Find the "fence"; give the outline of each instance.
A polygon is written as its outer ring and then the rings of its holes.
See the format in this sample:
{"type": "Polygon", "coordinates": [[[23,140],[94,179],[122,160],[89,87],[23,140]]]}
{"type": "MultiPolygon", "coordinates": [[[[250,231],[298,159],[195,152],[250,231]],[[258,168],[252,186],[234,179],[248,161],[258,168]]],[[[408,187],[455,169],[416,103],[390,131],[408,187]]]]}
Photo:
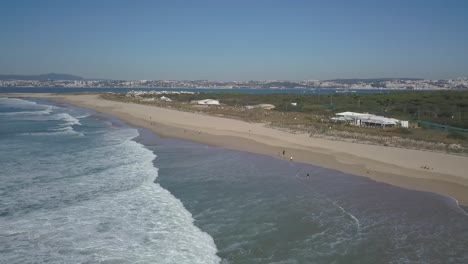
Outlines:
{"type": "Polygon", "coordinates": [[[436,130],[449,132],[454,133],[464,133],[468,134],[468,129],[464,129],[456,127],[452,127],[452,126],[438,124],[426,121],[418,120],[417,121],[418,125],[423,128],[431,129],[436,130]]]}

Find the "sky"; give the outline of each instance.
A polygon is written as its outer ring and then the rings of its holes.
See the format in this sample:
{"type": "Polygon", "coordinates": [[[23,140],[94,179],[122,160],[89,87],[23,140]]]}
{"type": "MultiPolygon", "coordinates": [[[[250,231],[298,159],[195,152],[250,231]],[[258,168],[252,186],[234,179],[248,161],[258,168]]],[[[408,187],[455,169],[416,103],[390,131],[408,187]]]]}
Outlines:
{"type": "Polygon", "coordinates": [[[300,0],[248,0],[146,1],[140,0],[130,1],[111,0],[81,1],[62,0],[50,1],[0,0],[0,74],[20,74],[67,73],[91,78],[139,80],[162,79],[185,80],[205,79],[212,80],[292,80],[348,78],[413,77],[432,79],[444,79],[468,76],[468,0],[394,0],[390,1],[370,0],[330,0],[326,1],[300,0]]]}

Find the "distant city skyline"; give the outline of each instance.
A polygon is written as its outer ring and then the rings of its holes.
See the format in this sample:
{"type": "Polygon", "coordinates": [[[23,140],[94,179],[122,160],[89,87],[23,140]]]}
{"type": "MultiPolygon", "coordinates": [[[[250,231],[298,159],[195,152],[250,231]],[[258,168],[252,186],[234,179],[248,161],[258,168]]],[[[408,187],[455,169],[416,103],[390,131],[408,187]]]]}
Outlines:
{"type": "Polygon", "coordinates": [[[459,0],[445,1],[434,0],[422,1],[274,1],[101,1],[7,1],[0,2],[0,8],[4,11],[0,17],[0,74],[36,75],[52,72],[73,74],[87,78],[125,80],[217,80],[221,81],[248,80],[322,80],[344,78],[372,78],[411,77],[429,79],[447,79],[468,76],[468,1],[459,0]]]}
{"type": "Polygon", "coordinates": [[[4,74],[0,73],[0,81],[15,81],[13,80],[22,81],[20,80],[29,81],[45,81],[49,80],[82,81],[91,81],[95,80],[110,81],[202,81],[235,82],[262,81],[282,81],[286,82],[291,81],[323,81],[346,80],[364,81],[383,80],[424,80],[428,81],[447,80],[468,79],[468,76],[460,76],[452,78],[440,79],[431,79],[415,77],[384,77],[362,78],[346,78],[316,79],[304,79],[300,80],[282,79],[268,79],[230,80],[221,80],[199,79],[120,79],[98,78],[88,78],[85,76],[81,76],[73,74],[67,73],[45,73],[28,75],[18,74],[4,74]]]}

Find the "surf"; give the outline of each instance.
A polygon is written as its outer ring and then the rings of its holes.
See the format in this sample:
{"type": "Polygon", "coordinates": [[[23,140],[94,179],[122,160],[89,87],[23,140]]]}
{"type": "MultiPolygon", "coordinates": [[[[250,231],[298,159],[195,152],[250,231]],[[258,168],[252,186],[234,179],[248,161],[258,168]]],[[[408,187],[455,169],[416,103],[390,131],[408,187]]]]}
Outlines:
{"type": "MultiPolygon", "coordinates": [[[[43,137],[47,134],[18,134],[13,138],[0,138],[3,169],[0,173],[2,203],[0,207],[0,260],[9,263],[45,262],[52,263],[105,262],[134,263],[219,263],[216,246],[212,237],[197,227],[191,214],[177,198],[154,181],[158,176],[158,169],[152,164],[157,155],[134,140],[140,134],[136,128],[111,126],[101,121],[89,118],[86,113],[55,106],[54,110],[41,120],[21,120],[42,131],[54,137],[43,137]],[[84,137],[70,137],[67,133],[72,127],[79,128],[84,137]],[[39,141],[34,135],[42,137],[39,141]],[[59,126],[64,129],[55,131],[59,126]],[[4,155],[8,149],[8,156],[4,155]]],[[[28,111],[28,105],[37,108],[37,104],[20,101],[7,102],[12,105],[16,102],[22,104],[23,110],[28,111]]],[[[5,126],[17,119],[12,116],[4,117],[2,121],[5,126]]],[[[0,106],[6,105],[2,99],[0,106]]]]}

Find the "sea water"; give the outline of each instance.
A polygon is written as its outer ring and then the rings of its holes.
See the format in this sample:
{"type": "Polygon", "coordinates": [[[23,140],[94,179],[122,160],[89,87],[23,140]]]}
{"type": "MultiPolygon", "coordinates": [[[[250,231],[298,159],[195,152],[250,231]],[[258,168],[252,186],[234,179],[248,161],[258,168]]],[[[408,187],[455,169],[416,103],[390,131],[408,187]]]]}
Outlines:
{"type": "Polygon", "coordinates": [[[218,255],[228,263],[330,263],[355,264],[398,263],[468,263],[468,214],[451,198],[430,193],[403,189],[368,179],[314,166],[286,161],[272,157],[201,145],[184,141],[165,139],[148,140],[149,136],[142,142],[159,155],[154,162],[161,174],[157,181],[182,201],[195,219],[195,224],[213,237],[218,249],[218,255]]]}
{"type": "Polygon", "coordinates": [[[453,199],[431,193],[408,190],[328,169],[281,160],[273,157],[207,146],[185,141],[159,138],[146,130],[129,127],[115,119],[78,108],[37,100],[0,98],[0,263],[257,263],[468,263],[468,215],[453,199]]]}
{"type": "Polygon", "coordinates": [[[183,204],[168,191],[154,182],[158,175],[158,169],[153,166],[154,153],[132,139],[138,136],[138,129],[107,121],[92,113],[74,108],[26,99],[0,98],[0,263],[219,263],[213,238],[194,225],[192,215],[184,208],[183,204]]]}

